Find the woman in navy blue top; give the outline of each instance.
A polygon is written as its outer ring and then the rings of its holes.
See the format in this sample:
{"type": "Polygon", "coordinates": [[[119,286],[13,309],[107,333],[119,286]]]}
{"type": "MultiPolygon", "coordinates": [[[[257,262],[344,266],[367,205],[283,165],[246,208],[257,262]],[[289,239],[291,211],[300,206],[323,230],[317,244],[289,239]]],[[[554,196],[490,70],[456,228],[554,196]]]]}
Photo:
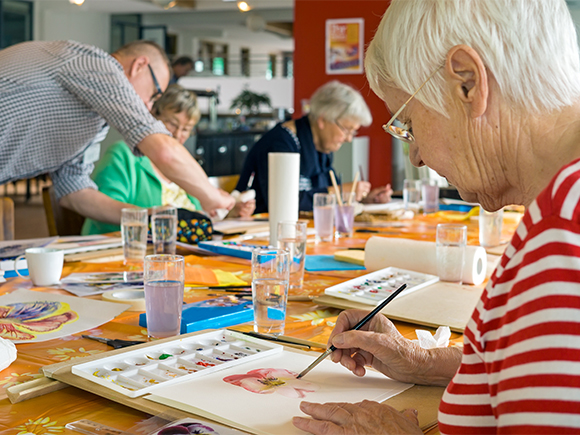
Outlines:
{"type": "MultiPolygon", "coordinates": [[[[303,211],[311,211],[313,207],[313,197],[314,193],[327,192],[331,184],[329,172],[332,167],[333,155],[346,141],[351,141],[361,126],[368,126],[373,121],[370,111],[360,93],[351,87],[334,80],[319,88],[312,96],[310,102],[310,113],[302,118],[281,123],[265,134],[252,148],[246,158],[236,190],[246,191],[252,172],[254,176],[253,183],[250,187],[256,191],[256,213],[268,212],[268,152],[294,152],[300,154],[300,191],[299,209],[303,211]]],[[[369,182],[358,182],[356,190],[356,200],[368,203],[389,201],[392,191],[389,185],[371,190],[369,182]]],[[[350,188],[350,184],[342,184],[347,192],[350,188]]]]}

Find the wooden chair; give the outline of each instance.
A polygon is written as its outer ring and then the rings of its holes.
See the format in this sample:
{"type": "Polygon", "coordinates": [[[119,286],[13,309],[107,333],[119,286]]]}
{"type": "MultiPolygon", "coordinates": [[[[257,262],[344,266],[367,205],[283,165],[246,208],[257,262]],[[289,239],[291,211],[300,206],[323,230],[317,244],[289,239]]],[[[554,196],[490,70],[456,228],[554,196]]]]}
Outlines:
{"type": "Polygon", "coordinates": [[[229,193],[231,193],[235,188],[238,182],[240,175],[228,175],[226,176],[215,176],[209,177],[209,181],[214,187],[222,189],[229,193]]]}
{"type": "Polygon", "coordinates": [[[57,236],[80,235],[84,221],[84,217],[71,210],[61,207],[55,194],[53,186],[44,187],[42,192],[45,211],[50,236],[57,236]]]}
{"type": "Polygon", "coordinates": [[[12,199],[7,197],[0,197],[0,240],[14,240],[14,203],[12,199]]]}

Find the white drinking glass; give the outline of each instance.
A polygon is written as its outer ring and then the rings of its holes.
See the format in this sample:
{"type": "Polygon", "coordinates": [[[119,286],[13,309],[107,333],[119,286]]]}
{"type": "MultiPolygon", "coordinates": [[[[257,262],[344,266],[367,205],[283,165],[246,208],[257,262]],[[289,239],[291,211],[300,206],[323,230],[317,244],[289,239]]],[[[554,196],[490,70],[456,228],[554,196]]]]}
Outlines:
{"type": "Polygon", "coordinates": [[[335,196],[327,193],[315,193],[313,200],[313,209],[314,223],[317,240],[322,241],[332,241],[334,232],[334,222],[336,198],[335,196]]]}
{"type": "Polygon", "coordinates": [[[421,199],[421,184],[420,180],[410,179],[405,179],[403,187],[403,198],[404,208],[407,210],[411,209],[416,211],[419,207],[419,203],[421,199]]]}
{"type": "Polygon", "coordinates": [[[184,257],[179,255],[150,255],[144,258],[144,287],[146,307],[147,330],[149,338],[164,338],[179,335],[181,327],[181,320],[184,291],[184,257]]]}
{"type": "Polygon", "coordinates": [[[438,224],[436,235],[436,250],[437,272],[441,281],[445,281],[460,284],[462,283],[462,279],[465,260],[465,255],[467,239],[467,226],[460,224],[438,224]]]}
{"type": "Polygon", "coordinates": [[[151,221],[152,240],[155,254],[168,254],[173,255],[176,251],[177,227],[177,208],[170,206],[159,206],[157,207],[153,207],[151,221]]]}
{"type": "Polygon", "coordinates": [[[148,227],[147,229],[148,217],[148,213],[147,209],[135,208],[124,208],[122,211],[121,224],[123,249],[124,259],[126,264],[142,264],[146,253],[148,227]]]}
{"type": "Polygon", "coordinates": [[[278,227],[278,236],[277,245],[278,249],[288,250],[290,254],[290,274],[289,283],[290,289],[302,289],[304,274],[306,250],[307,238],[307,222],[300,221],[294,222],[279,222],[278,227]]]}
{"type": "Polygon", "coordinates": [[[486,247],[492,247],[500,245],[501,241],[501,237],[503,220],[503,208],[495,212],[488,212],[480,206],[479,219],[479,241],[481,246],[486,247]]]}
{"type": "Polygon", "coordinates": [[[273,249],[259,249],[252,250],[252,294],[254,314],[254,332],[279,335],[284,333],[286,311],[289,283],[290,261],[290,254],[287,250],[273,249]]]}

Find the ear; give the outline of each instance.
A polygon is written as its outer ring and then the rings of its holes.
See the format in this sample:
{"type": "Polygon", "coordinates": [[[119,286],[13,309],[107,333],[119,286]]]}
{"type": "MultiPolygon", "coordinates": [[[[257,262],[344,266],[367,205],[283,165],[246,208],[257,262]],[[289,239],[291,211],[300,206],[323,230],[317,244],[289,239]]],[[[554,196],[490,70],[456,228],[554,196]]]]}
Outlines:
{"type": "Polygon", "coordinates": [[[452,81],[452,95],[467,106],[469,112],[473,119],[483,115],[487,108],[489,89],[488,77],[483,61],[477,52],[467,45],[457,45],[449,50],[446,60],[445,68],[452,81]]]}
{"type": "Polygon", "coordinates": [[[130,65],[129,72],[129,78],[133,78],[139,74],[146,68],[149,63],[149,59],[145,56],[140,56],[133,59],[130,65]]]}
{"type": "Polygon", "coordinates": [[[316,120],[319,130],[323,130],[325,126],[326,120],[321,116],[319,116],[316,120]]]}

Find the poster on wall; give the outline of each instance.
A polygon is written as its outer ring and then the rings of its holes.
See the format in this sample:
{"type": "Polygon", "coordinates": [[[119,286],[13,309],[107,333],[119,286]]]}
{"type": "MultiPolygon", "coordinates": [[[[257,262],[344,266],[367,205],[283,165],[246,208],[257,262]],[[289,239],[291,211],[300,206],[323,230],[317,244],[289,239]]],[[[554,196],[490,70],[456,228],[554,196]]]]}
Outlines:
{"type": "Polygon", "coordinates": [[[364,18],[351,18],[349,19],[332,19],[326,20],[326,74],[362,74],[363,70],[364,18]]]}

